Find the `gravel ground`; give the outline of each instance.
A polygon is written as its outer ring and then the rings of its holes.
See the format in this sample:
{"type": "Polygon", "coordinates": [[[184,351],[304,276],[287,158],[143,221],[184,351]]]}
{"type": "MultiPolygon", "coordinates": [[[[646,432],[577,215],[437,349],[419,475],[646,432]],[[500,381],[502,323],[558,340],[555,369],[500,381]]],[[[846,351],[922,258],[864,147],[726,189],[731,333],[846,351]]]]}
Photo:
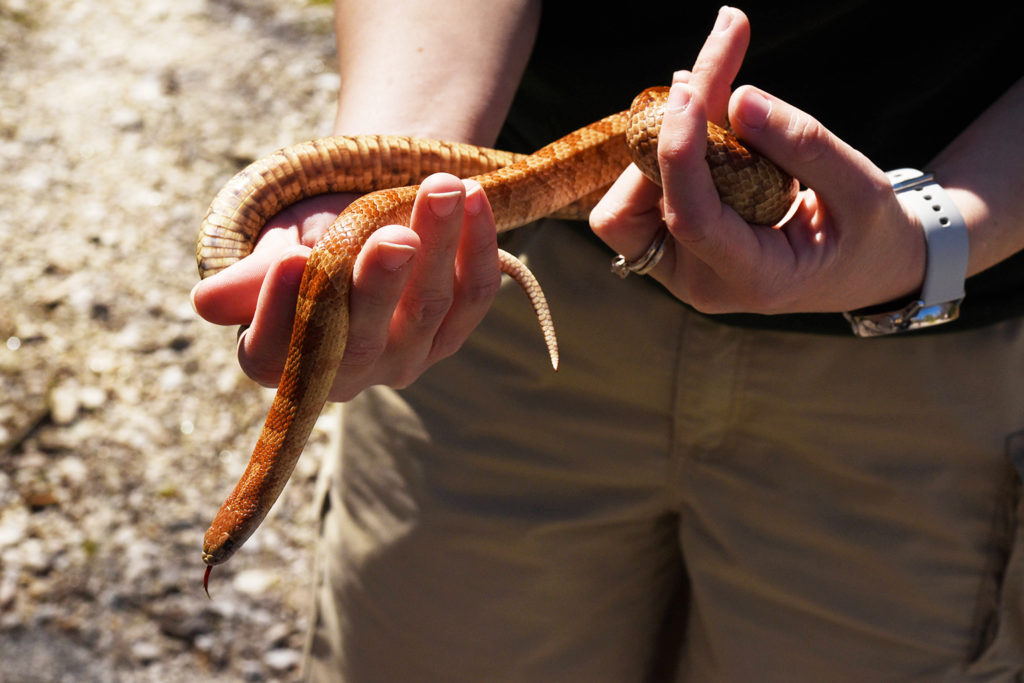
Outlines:
{"type": "Polygon", "coordinates": [[[187,681],[292,680],[298,677],[312,583],[314,512],[310,502],[318,463],[331,434],[323,419],[291,483],[263,528],[234,560],[213,574],[213,601],[202,594],[200,544],[205,528],[246,462],[272,395],[243,377],[234,360],[234,332],[198,320],[187,299],[196,278],[193,239],[207,204],[219,186],[248,161],[283,145],[328,133],[337,89],[329,3],[302,0],[0,0],[0,681],[187,681]]]}

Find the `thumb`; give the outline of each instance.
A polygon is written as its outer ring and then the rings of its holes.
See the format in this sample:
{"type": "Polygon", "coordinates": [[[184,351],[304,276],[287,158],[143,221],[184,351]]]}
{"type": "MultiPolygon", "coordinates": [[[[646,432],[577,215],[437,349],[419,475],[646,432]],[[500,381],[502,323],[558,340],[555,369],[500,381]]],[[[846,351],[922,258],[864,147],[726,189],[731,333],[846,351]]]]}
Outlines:
{"type": "Polygon", "coordinates": [[[752,86],[743,86],[734,92],[729,107],[730,121],[738,137],[812,189],[825,205],[831,208],[863,205],[862,202],[876,201],[879,195],[891,193],[890,185],[883,172],[861,153],[837,137],[813,117],[780,99],[752,86]]]}

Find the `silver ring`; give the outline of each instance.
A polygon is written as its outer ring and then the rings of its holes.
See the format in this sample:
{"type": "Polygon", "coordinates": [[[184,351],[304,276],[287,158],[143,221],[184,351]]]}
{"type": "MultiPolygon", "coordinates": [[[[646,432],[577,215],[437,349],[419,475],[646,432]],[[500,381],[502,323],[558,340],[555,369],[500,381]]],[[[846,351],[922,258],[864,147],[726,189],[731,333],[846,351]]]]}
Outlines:
{"type": "Polygon", "coordinates": [[[640,275],[644,275],[650,272],[660,261],[664,254],[668,231],[663,225],[649,247],[641,256],[632,261],[628,261],[622,254],[618,254],[611,263],[611,272],[622,278],[627,277],[631,272],[640,275]]]}

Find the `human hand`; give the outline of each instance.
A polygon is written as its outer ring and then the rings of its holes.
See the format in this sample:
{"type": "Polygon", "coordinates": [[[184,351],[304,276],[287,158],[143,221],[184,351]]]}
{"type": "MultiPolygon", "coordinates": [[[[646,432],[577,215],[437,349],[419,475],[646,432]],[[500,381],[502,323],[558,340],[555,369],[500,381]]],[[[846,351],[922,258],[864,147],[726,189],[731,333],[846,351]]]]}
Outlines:
{"type": "Polygon", "coordinates": [[[691,72],[676,73],[659,138],[658,155],[664,189],[657,187],[632,165],[622,174],[591,214],[591,228],[613,249],[631,259],[645,252],[663,225],[669,230],[664,257],[650,273],[677,297],[706,313],[746,312],[773,313],[852,310],[915,292],[924,280],[925,242],[916,218],[902,208],[882,171],[810,116],[776,97],[747,85],[730,94],[749,40],[749,23],[740,10],[724,7],[691,72]],[[707,120],[725,122],[726,113],[738,137],[799,179],[806,186],[789,218],[778,227],[751,226],[720,201],[704,159],[707,120]]]}
{"type": "MultiPolygon", "coordinates": [[[[329,396],[332,401],[346,401],[373,384],[406,387],[433,363],[455,352],[485,315],[500,285],[495,226],[485,195],[477,183],[438,173],[424,181],[417,196],[410,227],[384,226],[369,237],[356,262],[350,299],[350,328],[345,352],[329,396]]],[[[278,384],[288,348],[302,273],[312,246],[331,224],[338,213],[354,199],[354,195],[328,195],[299,202],[268,221],[251,256],[197,285],[192,296],[197,313],[215,324],[249,324],[238,336],[238,363],[249,377],[267,387],[278,384]]]]}

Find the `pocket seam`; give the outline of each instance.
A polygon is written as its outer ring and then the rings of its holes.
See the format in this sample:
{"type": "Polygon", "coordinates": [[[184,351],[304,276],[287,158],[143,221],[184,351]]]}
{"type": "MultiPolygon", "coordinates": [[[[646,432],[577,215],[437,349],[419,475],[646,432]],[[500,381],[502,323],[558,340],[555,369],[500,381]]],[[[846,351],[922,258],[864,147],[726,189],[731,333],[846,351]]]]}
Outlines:
{"type": "Polygon", "coordinates": [[[1001,623],[1001,612],[1007,570],[1014,553],[1024,550],[1016,547],[1019,541],[1024,493],[1024,430],[1009,435],[1004,443],[1007,468],[1006,485],[999,498],[993,521],[992,550],[990,565],[979,593],[972,645],[968,659],[969,663],[977,662],[997,640],[1001,623]]]}

